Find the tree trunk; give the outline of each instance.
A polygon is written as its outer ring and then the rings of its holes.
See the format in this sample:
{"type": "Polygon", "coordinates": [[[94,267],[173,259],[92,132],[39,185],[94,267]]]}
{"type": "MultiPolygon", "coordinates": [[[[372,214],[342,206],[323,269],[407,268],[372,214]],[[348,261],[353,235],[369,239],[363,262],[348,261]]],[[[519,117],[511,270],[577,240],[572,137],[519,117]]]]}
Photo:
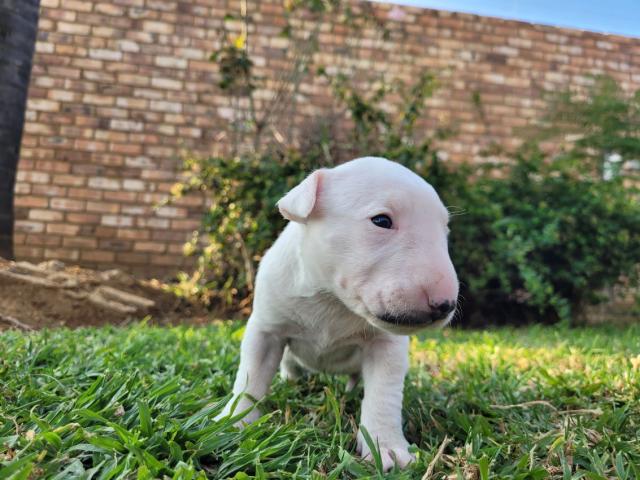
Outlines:
{"type": "Polygon", "coordinates": [[[0,257],[13,259],[14,199],[14,189],[25,115],[27,96],[37,32],[40,0],[0,0],[0,257]]]}

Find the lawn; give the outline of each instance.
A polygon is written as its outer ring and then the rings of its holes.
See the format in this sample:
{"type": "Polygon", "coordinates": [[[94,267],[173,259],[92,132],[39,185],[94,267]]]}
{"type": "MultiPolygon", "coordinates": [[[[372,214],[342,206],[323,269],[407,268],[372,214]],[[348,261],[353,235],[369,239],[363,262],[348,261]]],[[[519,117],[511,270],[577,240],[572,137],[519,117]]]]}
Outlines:
{"type": "MultiPolygon", "coordinates": [[[[345,378],[314,374],[294,384],[275,379],[272,392],[263,405],[264,418],[240,432],[227,423],[212,420],[225,401],[237,363],[242,327],[237,323],[223,323],[205,328],[179,327],[168,329],[138,325],[124,329],[113,328],[47,331],[27,335],[16,332],[0,332],[0,478],[175,478],[179,479],[202,478],[384,478],[374,467],[355,458],[355,431],[362,387],[345,394],[345,378]]],[[[601,328],[571,330],[563,327],[465,331],[452,329],[420,336],[412,343],[412,368],[405,387],[405,433],[414,446],[418,461],[405,471],[390,471],[385,478],[530,478],[634,479],[640,477],[640,326],[625,329],[601,328]]]]}

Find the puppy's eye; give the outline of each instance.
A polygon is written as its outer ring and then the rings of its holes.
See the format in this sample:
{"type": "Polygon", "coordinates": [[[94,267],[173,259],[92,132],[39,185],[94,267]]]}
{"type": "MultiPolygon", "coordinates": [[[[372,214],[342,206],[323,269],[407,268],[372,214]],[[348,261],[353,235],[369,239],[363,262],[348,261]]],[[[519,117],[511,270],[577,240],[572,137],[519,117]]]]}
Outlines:
{"type": "Polygon", "coordinates": [[[393,224],[391,219],[388,215],[382,214],[375,216],[371,218],[372,223],[378,227],[387,229],[391,229],[393,224]]]}

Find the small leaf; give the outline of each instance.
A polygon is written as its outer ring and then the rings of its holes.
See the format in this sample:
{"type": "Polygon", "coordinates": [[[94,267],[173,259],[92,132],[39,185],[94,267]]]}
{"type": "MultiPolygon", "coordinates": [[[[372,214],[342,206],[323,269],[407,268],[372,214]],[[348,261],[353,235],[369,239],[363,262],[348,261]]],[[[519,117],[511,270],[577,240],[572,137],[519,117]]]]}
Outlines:
{"type": "Polygon", "coordinates": [[[489,478],[489,460],[487,456],[484,456],[479,460],[478,465],[479,469],[480,477],[481,480],[488,480],[489,478]]]}
{"type": "Polygon", "coordinates": [[[142,433],[149,437],[152,433],[152,424],[150,410],[147,404],[140,401],[138,404],[139,415],[140,425],[142,433]]]}

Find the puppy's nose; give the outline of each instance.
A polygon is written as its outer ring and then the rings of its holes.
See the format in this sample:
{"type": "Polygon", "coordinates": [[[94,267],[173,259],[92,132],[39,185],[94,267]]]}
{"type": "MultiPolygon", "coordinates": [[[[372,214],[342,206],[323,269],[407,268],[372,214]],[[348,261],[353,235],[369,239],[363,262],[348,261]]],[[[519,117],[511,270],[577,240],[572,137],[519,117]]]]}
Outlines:
{"type": "Polygon", "coordinates": [[[449,301],[445,301],[443,302],[430,305],[431,317],[433,321],[439,320],[444,318],[452,312],[455,308],[455,302],[449,301]]]}

